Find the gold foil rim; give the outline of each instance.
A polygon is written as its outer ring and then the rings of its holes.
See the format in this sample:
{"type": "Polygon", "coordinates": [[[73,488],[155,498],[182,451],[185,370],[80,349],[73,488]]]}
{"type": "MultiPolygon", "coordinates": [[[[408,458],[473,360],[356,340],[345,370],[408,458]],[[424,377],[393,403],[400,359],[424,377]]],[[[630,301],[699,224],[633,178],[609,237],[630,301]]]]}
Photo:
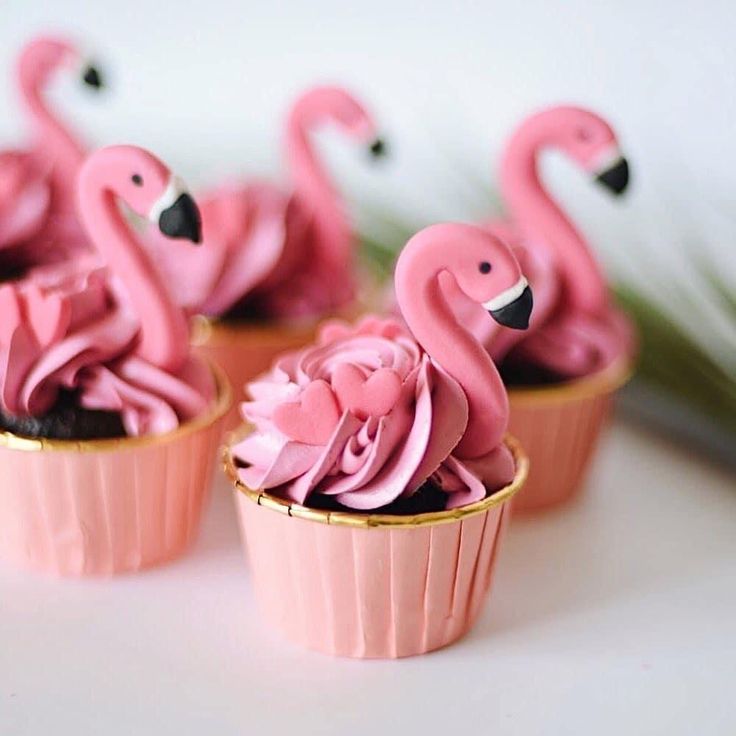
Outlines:
{"type": "Polygon", "coordinates": [[[594,374],[560,384],[548,386],[514,387],[508,389],[509,402],[511,406],[525,406],[534,404],[563,403],[579,401],[614,392],[628,382],[634,373],[634,358],[629,355],[622,355],[607,366],[594,374]]]}
{"type": "Polygon", "coordinates": [[[68,440],[26,437],[9,432],[0,432],[0,446],[11,450],[28,451],[95,452],[109,452],[165,444],[194,433],[217,422],[229,411],[233,398],[232,389],[223,371],[214,363],[207,361],[215,379],[217,396],[209,409],[205,412],[168,433],[135,437],[125,437],[83,440],[68,440]]]}
{"type": "Polygon", "coordinates": [[[250,501],[274,511],[296,518],[330,525],[364,529],[379,528],[412,528],[452,523],[484,512],[507,501],[521,489],[528,475],[529,461],[518,441],[513,436],[507,434],[504,441],[514,457],[516,471],[513,480],[507,485],[481,500],[458,508],[413,515],[372,514],[346,511],[330,511],[314,509],[279,498],[266,492],[250,489],[240,481],[230,451],[231,446],[241,439],[251,430],[247,426],[230,434],[223,450],[224,471],[237,490],[245,495],[250,501]]]}

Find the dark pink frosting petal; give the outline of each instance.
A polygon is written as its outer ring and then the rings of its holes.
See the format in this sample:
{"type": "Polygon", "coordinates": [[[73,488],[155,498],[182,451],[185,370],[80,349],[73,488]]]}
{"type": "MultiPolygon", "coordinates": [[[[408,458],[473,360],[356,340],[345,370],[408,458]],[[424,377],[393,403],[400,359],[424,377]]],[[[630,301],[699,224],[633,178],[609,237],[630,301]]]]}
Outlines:
{"type": "Polygon", "coordinates": [[[238,188],[218,190],[212,197],[204,200],[202,207],[205,245],[210,239],[226,243],[227,257],[222,266],[217,280],[201,307],[205,314],[219,315],[224,313],[260,285],[274,272],[284,255],[286,244],[286,214],[288,199],[277,189],[267,184],[253,184],[243,189],[238,188]]]}
{"type": "Polygon", "coordinates": [[[148,434],[160,434],[174,430],[179,424],[177,413],[167,401],[155,394],[137,387],[115,373],[114,368],[99,364],[83,368],[78,380],[83,392],[81,403],[84,407],[98,409],[108,409],[113,408],[121,411],[122,419],[127,434],[133,436],[148,434]]]}
{"type": "Polygon", "coordinates": [[[361,421],[346,411],[342,417],[331,438],[324,447],[320,456],[311,468],[286,486],[285,491],[287,497],[300,504],[304,504],[309,494],[327,474],[337,461],[346,442],[361,426],[361,421]]]}

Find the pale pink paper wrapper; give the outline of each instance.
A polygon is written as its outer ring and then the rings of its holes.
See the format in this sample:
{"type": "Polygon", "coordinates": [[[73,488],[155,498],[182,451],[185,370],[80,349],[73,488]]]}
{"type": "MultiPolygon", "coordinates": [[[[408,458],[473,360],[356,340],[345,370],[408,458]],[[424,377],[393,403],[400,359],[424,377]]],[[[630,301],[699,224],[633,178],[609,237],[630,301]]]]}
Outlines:
{"type": "Polygon", "coordinates": [[[627,358],[617,362],[598,374],[563,385],[546,388],[514,389],[509,390],[510,408],[509,432],[519,440],[530,460],[529,477],[522,491],[513,499],[513,513],[529,513],[557,506],[571,499],[581,490],[595,454],[599,439],[610,415],[615,391],[626,382],[631,372],[631,361],[627,358]]]}
{"type": "Polygon", "coordinates": [[[82,442],[27,440],[8,434],[0,435],[0,560],[14,566],[62,576],[103,576],[135,571],[170,560],[183,552],[196,534],[212,477],[221,435],[223,418],[231,403],[231,391],[225,379],[218,374],[219,393],[216,405],[205,415],[182,426],[179,430],[163,436],[82,442]]]}
{"type": "Polygon", "coordinates": [[[307,648],[338,656],[362,658],[393,658],[417,655],[449,645],[464,635],[476,621],[489,591],[503,533],[509,516],[509,500],[526,478],[527,462],[515,442],[509,440],[517,460],[517,473],[513,483],[481,502],[460,509],[412,517],[316,512],[237,486],[236,499],[243,540],[249,556],[256,595],[263,616],[287,638],[307,648]]]}

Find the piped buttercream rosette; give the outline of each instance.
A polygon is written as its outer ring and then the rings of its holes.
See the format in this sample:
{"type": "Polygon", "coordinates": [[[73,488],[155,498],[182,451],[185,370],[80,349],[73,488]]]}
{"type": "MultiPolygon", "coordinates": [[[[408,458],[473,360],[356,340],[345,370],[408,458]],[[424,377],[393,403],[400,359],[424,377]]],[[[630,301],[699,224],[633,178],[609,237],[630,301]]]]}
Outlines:
{"type": "Polygon", "coordinates": [[[268,489],[304,505],[314,493],[333,497],[343,506],[358,510],[377,509],[415,493],[429,480],[447,494],[446,508],[456,508],[486,497],[487,492],[507,484],[514,476],[513,460],[502,448],[479,460],[460,460],[452,454],[468,423],[468,401],[459,383],[433,361],[399,321],[368,316],[355,326],[336,321],[323,326],[316,344],[278,359],[272,370],[248,385],[251,400],[242,404],[243,416],[256,430],[233,448],[241,481],[249,487],[268,489]]]}

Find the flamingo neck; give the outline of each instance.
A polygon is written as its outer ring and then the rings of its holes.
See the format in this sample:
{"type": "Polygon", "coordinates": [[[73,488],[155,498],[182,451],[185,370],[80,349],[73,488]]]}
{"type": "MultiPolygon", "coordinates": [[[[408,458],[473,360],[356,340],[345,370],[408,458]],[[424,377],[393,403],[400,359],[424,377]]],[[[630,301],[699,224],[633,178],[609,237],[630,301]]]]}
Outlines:
{"type": "Polygon", "coordinates": [[[164,370],[175,372],[183,365],[188,355],[188,326],[182,311],[173,303],[162,280],[156,271],[148,256],[133,236],[123,218],[112,191],[102,185],[93,191],[84,191],[80,186],[80,214],[92,242],[102,256],[111,272],[120,279],[132,306],[140,321],[139,341],[136,352],[142,358],[164,370]]]}
{"type": "Polygon", "coordinates": [[[552,252],[564,285],[564,300],[568,308],[592,314],[600,314],[606,307],[608,295],[605,279],[596,261],[581,234],[545,189],[539,178],[538,163],[539,155],[544,148],[555,146],[556,140],[536,135],[533,129],[523,128],[512,140],[503,157],[500,175],[502,193],[513,218],[533,237],[539,240],[539,247],[546,247],[552,252]]]}
{"type": "Polygon", "coordinates": [[[84,158],[85,150],[70,131],[52,112],[44,99],[42,91],[43,83],[33,79],[29,74],[21,74],[20,84],[22,98],[34,126],[35,150],[43,162],[51,167],[51,177],[56,209],[65,213],[74,212],[74,186],[75,178],[84,158]]]}
{"type": "Polygon", "coordinates": [[[314,240],[315,256],[328,271],[348,280],[352,271],[352,247],[351,228],[346,215],[344,204],[334,188],[324,168],[315,155],[303,117],[295,110],[287,124],[286,141],[287,156],[295,193],[302,204],[306,206],[312,217],[316,236],[314,240]]]}
{"type": "Polygon", "coordinates": [[[441,290],[439,276],[444,269],[439,267],[425,274],[417,274],[411,291],[401,303],[402,313],[416,339],[430,357],[461,385],[467,397],[469,408],[469,417],[465,433],[455,449],[454,455],[466,459],[482,457],[496,448],[502,442],[508,423],[508,398],[497,369],[485,349],[455,318],[441,290]]]}

